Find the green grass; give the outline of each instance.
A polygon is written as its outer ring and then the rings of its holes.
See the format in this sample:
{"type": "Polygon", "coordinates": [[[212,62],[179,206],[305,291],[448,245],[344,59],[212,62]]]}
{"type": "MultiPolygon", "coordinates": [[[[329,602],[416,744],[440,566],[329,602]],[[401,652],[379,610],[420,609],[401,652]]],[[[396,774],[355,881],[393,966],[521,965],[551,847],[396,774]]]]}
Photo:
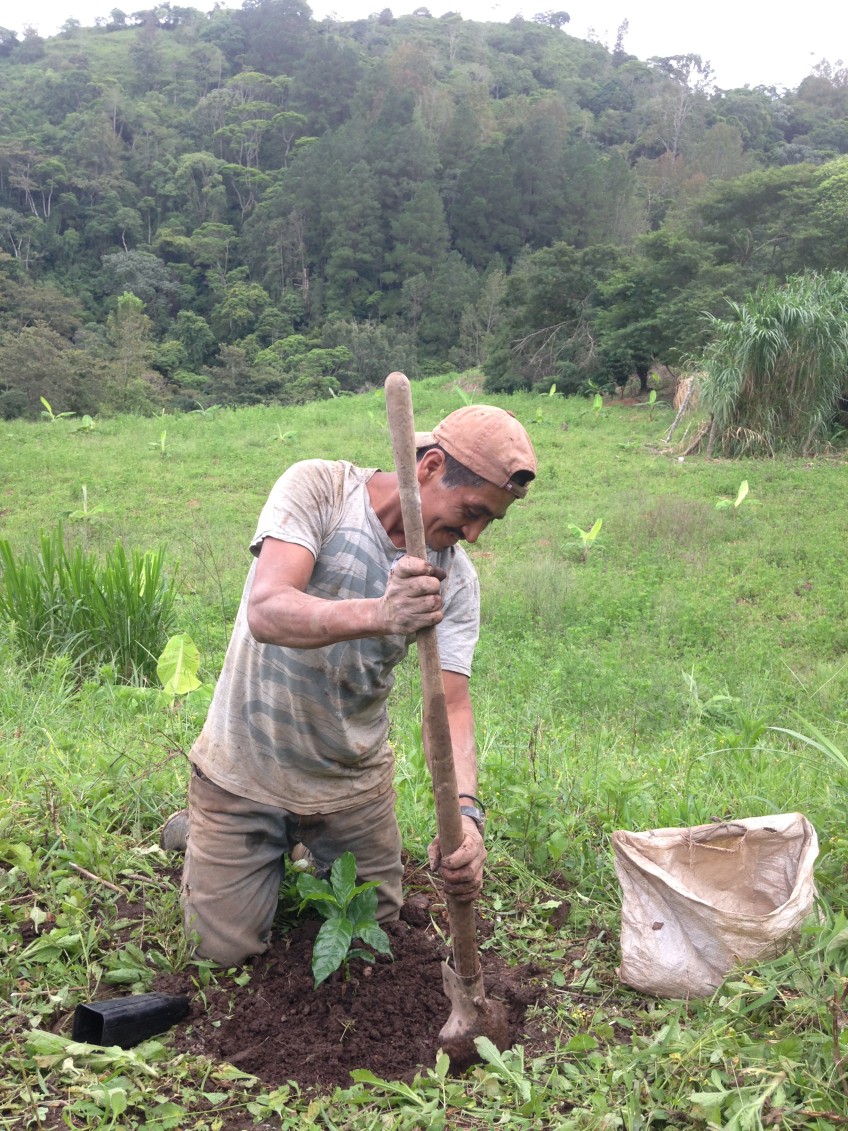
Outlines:
{"type": "MultiPolygon", "coordinates": [[[[155,1077],[134,1053],[117,1060],[68,1055],[51,1033],[25,1039],[105,982],[144,989],[159,969],[179,969],[185,958],[174,885],[154,884],[157,825],[185,797],[186,753],[203,720],[197,710],[117,685],[105,671],[81,682],[66,659],[24,663],[9,634],[0,646],[0,913],[8,924],[34,919],[40,932],[22,949],[0,931],[0,998],[6,1006],[0,1126],[38,1126],[40,1107],[65,1089],[77,1127],[212,1127],[202,1096],[226,1091],[248,1128],[255,1119],[279,1127],[644,1127],[826,1128],[848,1120],[844,991],[848,977],[846,771],[832,752],[848,750],[848,591],[844,579],[844,460],[679,461],[660,441],[668,422],[622,406],[591,412],[588,401],[528,396],[495,399],[524,420],[538,449],[541,473],[529,496],[471,550],[483,590],[483,628],[472,685],[480,751],[480,794],[489,806],[490,871],[484,908],[496,926],[491,945],[518,962],[532,958],[549,965],[554,1005],[535,1020],[555,1052],[534,1062],[516,1049],[456,1081],[435,1063],[411,1089],[360,1080],[329,1097],[301,1096],[294,1087],[270,1093],[226,1069],[168,1057],[167,1040],[149,1053],[155,1077]],[[619,898],[610,849],[611,832],[797,810],[805,812],[819,832],[822,919],[785,959],[732,978],[711,1002],[647,1002],[615,983],[619,898]],[[115,888],[147,897],[145,938],[112,945],[121,902],[115,888]],[[568,524],[588,530],[600,518],[604,526],[585,558],[568,524]],[[563,927],[550,923],[565,880],[572,911],[563,927]],[[720,498],[734,498],[744,478],[751,492],[740,508],[716,509],[720,498]]],[[[128,552],[164,548],[178,579],[175,631],[188,631],[201,649],[203,680],[217,676],[249,561],[247,548],[260,507],[277,476],[295,459],[325,455],[388,468],[392,459],[380,392],[292,409],[254,408],[211,415],[98,421],[93,432],[76,432],[73,421],[4,424],[0,432],[0,534],[18,555],[63,518],[67,541],[101,557],[120,539],[128,552]],[[83,485],[90,512],[79,516],[83,485]]],[[[414,656],[400,669],[391,707],[400,819],[407,849],[422,857],[434,823],[420,734],[420,693],[414,656]]],[[[424,428],[464,402],[452,378],[414,384],[415,420],[424,428]]]]}
{"type": "Polygon", "coordinates": [[[38,552],[27,546],[18,557],[6,540],[0,538],[0,616],[12,629],[16,646],[24,658],[33,660],[56,655],[68,655],[81,674],[109,664],[124,682],[147,682],[155,673],[156,660],[169,638],[173,620],[176,590],[164,571],[164,552],[160,549],[143,553],[135,549],[128,555],[119,541],[101,561],[78,545],[66,548],[61,522],[52,531],[42,532],[38,552]]]}

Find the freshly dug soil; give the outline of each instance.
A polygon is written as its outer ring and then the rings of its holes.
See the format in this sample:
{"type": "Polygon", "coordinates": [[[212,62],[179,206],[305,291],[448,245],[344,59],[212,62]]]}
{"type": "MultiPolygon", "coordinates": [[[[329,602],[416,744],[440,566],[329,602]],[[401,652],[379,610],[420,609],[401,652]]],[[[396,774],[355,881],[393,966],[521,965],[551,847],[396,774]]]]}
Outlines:
{"type": "MultiPolygon", "coordinates": [[[[451,1010],[442,988],[441,964],[448,954],[430,918],[444,919],[444,906],[418,894],[406,902],[400,922],[387,925],[394,960],[381,955],[373,965],[353,959],[348,980],[340,970],[315,989],[311,969],[312,944],[321,922],[307,922],[273,938],[270,949],[253,963],[249,981],[243,986],[225,978],[199,996],[189,972],[157,978],[155,990],[191,995],[190,1017],[171,1031],[176,1050],[226,1061],[274,1086],[292,1080],[303,1086],[349,1086],[351,1069],[365,1068],[384,1078],[410,1081],[418,1069],[433,1066],[439,1045],[438,1035],[451,1010]]],[[[492,951],[480,951],[487,997],[505,1002],[509,1017],[511,1043],[521,1042],[526,1008],[544,994],[545,985],[538,967],[509,967],[492,951]]]]}

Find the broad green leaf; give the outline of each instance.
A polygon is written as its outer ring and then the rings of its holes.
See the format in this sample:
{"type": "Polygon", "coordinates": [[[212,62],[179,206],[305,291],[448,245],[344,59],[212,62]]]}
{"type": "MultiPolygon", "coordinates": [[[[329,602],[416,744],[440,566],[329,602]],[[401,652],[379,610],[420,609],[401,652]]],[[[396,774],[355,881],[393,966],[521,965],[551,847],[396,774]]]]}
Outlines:
{"type": "Polygon", "coordinates": [[[223,1081],[235,1081],[239,1080],[250,1081],[255,1081],[257,1078],[251,1074],[242,1071],[230,1064],[224,1064],[216,1069],[212,1074],[212,1078],[223,1081]]]}
{"type": "Polygon", "coordinates": [[[738,507],[749,493],[749,485],[747,480],[743,480],[740,485],[736,499],[734,503],[734,507],[738,507]]]}
{"type": "Polygon", "coordinates": [[[570,1052],[584,1052],[593,1050],[598,1047],[598,1042],[596,1038],[588,1033],[583,1033],[572,1036],[564,1047],[565,1051],[570,1052]]]}
{"type": "Polygon", "coordinates": [[[211,703],[214,692],[214,686],[201,683],[196,689],[188,693],[185,701],[195,715],[205,715],[211,703]]]}
{"type": "Polygon", "coordinates": [[[52,1055],[65,1054],[70,1043],[68,1038],[42,1030],[33,1030],[26,1038],[26,1043],[29,1050],[36,1054],[45,1055],[52,1055]]]}
{"type": "Polygon", "coordinates": [[[103,980],[110,984],[127,984],[131,985],[146,980],[147,973],[137,968],[118,968],[104,972],[103,980]]]}
{"type": "Polygon", "coordinates": [[[359,939],[379,954],[392,955],[390,941],[384,930],[374,922],[359,922],[354,924],[353,931],[353,936],[359,939]]]}
{"type": "Polygon", "coordinates": [[[191,637],[186,634],[177,634],[169,639],[157,662],[157,673],[166,693],[173,696],[182,695],[200,688],[201,682],[197,677],[200,659],[199,652],[191,637]]]}
{"type": "Polygon", "coordinates": [[[297,878],[297,895],[304,899],[336,899],[327,880],[321,880],[310,872],[301,872],[297,878]]]}
{"type": "Polygon", "coordinates": [[[184,1127],[188,1125],[186,1118],[187,1114],[185,1108],[171,1101],[166,1101],[146,1110],[145,1127],[166,1129],[184,1127]]]}
{"type": "Polygon", "coordinates": [[[313,950],[312,967],[316,987],[338,968],[346,957],[352,938],[352,925],[347,918],[332,918],[323,923],[316,938],[313,950]]]}
{"type": "Polygon", "coordinates": [[[331,871],[331,881],[333,891],[340,906],[346,908],[354,894],[356,883],[356,862],[353,852],[346,852],[334,862],[331,871]]]}
{"type": "Polygon", "coordinates": [[[506,1075],[510,1074],[507,1066],[504,1062],[502,1054],[488,1037],[481,1036],[474,1039],[474,1043],[477,1050],[484,1061],[493,1066],[502,1070],[506,1075]]]}
{"type": "Polygon", "coordinates": [[[591,529],[588,534],[588,538],[592,541],[594,541],[601,529],[603,521],[602,519],[598,519],[593,525],[591,529]]]}
{"type": "Polygon", "coordinates": [[[375,957],[372,953],[361,948],[353,948],[348,952],[347,959],[359,958],[372,965],[375,961],[375,957]]]}
{"type": "Polygon", "coordinates": [[[357,885],[352,893],[353,897],[369,890],[377,890],[381,885],[381,881],[366,881],[357,885]]]}
{"type": "Polygon", "coordinates": [[[347,916],[355,923],[372,922],[376,920],[377,900],[376,888],[369,887],[365,890],[359,891],[350,901],[347,908],[347,916]]]}
{"type": "MultiPolygon", "coordinates": [[[[337,907],[336,898],[328,882],[307,872],[300,872],[297,877],[296,885],[298,893],[301,898],[301,909],[310,903],[331,905],[337,907]]],[[[321,911],[325,910],[322,905],[321,911]]]]}
{"type": "Polygon", "coordinates": [[[128,1104],[127,1090],[123,1087],[102,1085],[103,1086],[93,1088],[91,1092],[92,1098],[113,1118],[122,1114],[126,1111],[128,1104]]]}

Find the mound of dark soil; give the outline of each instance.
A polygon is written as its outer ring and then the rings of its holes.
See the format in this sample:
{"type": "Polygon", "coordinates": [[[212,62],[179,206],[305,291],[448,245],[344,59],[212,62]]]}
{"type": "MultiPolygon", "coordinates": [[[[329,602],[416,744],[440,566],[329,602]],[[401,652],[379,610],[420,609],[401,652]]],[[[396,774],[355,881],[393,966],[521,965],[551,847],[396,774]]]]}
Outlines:
{"type": "MultiPolygon", "coordinates": [[[[171,1032],[176,1049],[230,1063],[273,1086],[292,1080],[304,1086],[350,1085],[350,1070],[363,1067],[386,1079],[409,1080],[423,1067],[432,1067],[439,1045],[438,1035],[451,1010],[442,988],[441,963],[449,956],[430,916],[441,925],[445,918],[443,903],[418,894],[405,905],[400,922],[386,925],[394,959],[380,955],[373,965],[353,959],[347,980],[340,970],[315,990],[311,970],[312,945],[320,922],[307,922],[274,937],[268,951],[254,961],[245,986],[225,976],[199,994],[189,972],[157,978],[155,990],[191,995],[190,1017],[171,1032]]],[[[509,1015],[510,1044],[522,1041],[524,1016],[529,1005],[544,996],[545,984],[538,966],[509,967],[492,951],[480,950],[487,997],[505,1002],[509,1015]]],[[[489,933],[481,921],[480,937],[489,933]]]]}

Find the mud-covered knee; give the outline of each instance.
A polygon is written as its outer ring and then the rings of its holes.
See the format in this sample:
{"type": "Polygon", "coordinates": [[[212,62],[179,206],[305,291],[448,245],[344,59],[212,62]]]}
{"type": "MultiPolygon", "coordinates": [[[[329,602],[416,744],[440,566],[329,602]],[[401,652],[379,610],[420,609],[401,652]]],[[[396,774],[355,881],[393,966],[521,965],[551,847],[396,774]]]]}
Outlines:
{"type": "Polygon", "coordinates": [[[261,943],[254,949],[247,950],[244,946],[234,946],[222,941],[198,940],[193,947],[194,957],[210,960],[226,969],[245,965],[267,950],[268,943],[261,943]]]}

